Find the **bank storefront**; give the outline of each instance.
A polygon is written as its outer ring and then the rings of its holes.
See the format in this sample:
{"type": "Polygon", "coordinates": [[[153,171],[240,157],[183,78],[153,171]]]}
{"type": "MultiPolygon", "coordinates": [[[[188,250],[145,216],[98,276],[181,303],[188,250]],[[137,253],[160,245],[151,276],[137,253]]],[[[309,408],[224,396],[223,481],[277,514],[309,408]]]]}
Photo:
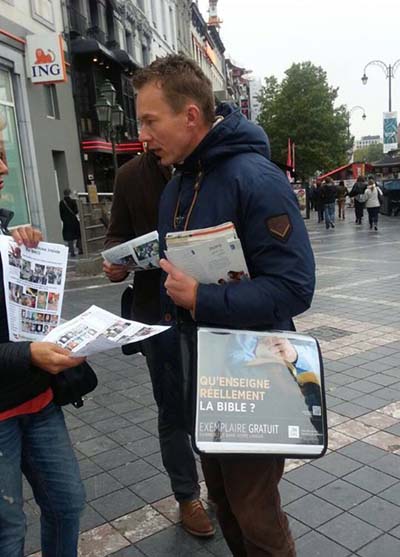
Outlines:
{"type": "Polygon", "coordinates": [[[5,178],[5,187],[1,195],[1,206],[14,212],[14,217],[11,224],[14,225],[26,224],[31,222],[31,218],[28,201],[26,187],[26,180],[22,156],[20,137],[17,121],[17,110],[16,106],[12,72],[3,65],[3,68],[0,64],[0,149],[4,155],[5,161],[8,168],[8,174],[5,178]]]}

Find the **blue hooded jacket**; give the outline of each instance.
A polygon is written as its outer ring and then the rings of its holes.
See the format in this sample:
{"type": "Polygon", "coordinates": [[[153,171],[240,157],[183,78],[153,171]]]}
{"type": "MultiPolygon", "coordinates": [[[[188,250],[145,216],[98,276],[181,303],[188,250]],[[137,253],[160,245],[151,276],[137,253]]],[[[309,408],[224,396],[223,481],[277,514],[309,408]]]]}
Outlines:
{"type": "MultiPolygon", "coordinates": [[[[235,328],[293,329],[292,317],[305,311],[310,306],[315,286],[315,264],[307,232],[294,194],[285,175],[270,159],[270,149],[267,136],[262,129],[244,118],[240,111],[224,105],[222,112],[224,119],[212,128],[203,140],[178,169],[164,191],[160,202],[159,217],[159,230],[161,250],[165,249],[165,236],[169,231],[182,230],[194,198],[194,184],[199,183],[199,191],[187,224],[187,230],[214,226],[229,221],[234,223],[241,241],[251,280],[221,285],[213,284],[200,284],[197,293],[195,319],[197,323],[235,328]],[[287,225],[280,234],[276,234],[273,222],[282,218],[287,225]]],[[[165,279],[164,275],[161,288],[161,306],[165,315],[174,315],[174,307],[163,286],[165,279]]]]}

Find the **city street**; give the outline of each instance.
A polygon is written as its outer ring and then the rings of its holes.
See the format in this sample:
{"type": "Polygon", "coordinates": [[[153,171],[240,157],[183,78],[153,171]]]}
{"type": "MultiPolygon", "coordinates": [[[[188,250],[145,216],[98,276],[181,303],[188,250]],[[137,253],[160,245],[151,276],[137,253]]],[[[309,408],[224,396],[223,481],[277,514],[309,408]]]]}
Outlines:
{"type": "MultiPolygon", "coordinates": [[[[285,478],[281,483],[281,494],[296,542],[298,557],[397,557],[400,553],[400,217],[380,217],[379,232],[369,231],[367,222],[362,226],[354,226],[353,210],[347,209],[347,221],[337,221],[335,230],[326,230],[323,224],[317,224],[314,212],[307,224],[317,259],[318,281],[312,309],[295,320],[297,328],[319,338],[324,357],[327,400],[329,411],[329,452],[324,458],[311,462],[287,460],[285,478]]],[[[161,461],[157,436],[157,413],[145,360],[140,356],[125,357],[119,350],[101,354],[91,359],[99,378],[99,388],[90,394],[82,409],[67,407],[65,413],[86,488],[88,504],[82,520],[80,557],[188,557],[224,557],[230,555],[220,532],[212,539],[202,540],[185,533],[180,526],[175,502],[161,461]]],[[[118,314],[121,293],[125,285],[108,284],[102,277],[87,279],[76,277],[72,266],[64,299],[64,318],[72,318],[93,303],[118,314]]],[[[28,487],[25,492],[28,530],[25,554],[39,556],[39,515],[28,487]]]]}

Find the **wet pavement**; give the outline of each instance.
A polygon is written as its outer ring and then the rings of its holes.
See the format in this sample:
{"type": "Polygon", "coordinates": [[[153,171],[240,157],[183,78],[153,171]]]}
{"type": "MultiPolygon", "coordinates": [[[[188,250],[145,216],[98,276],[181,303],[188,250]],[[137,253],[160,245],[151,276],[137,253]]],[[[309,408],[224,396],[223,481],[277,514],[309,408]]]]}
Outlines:
{"type": "MultiPolygon", "coordinates": [[[[295,320],[298,330],[310,332],[320,339],[324,360],[330,431],[328,453],[324,458],[311,462],[287,460],[285,476],[281,483],[281,495],[295,537],[298,557],[398,557],[400,553],[400,217],[381,217],[379,232],[369,231],[367,225],[355,226],[352,211],[348,209],[346,222],[338,221],[334,231],[316,223],[315,215],[307,222],[317,261],[318,283],[312,309],[295,320]]],[[[124,357],[120,351],[102,353],[91,359],[99,378],[99,387],[89,397],[82,409],[66,408],[65,414],[87,492],[87,507],[82,520],[80,557],[167,557],[223,557],[231,555],[219,530],[212,540],[202,540],[185,533],[179,525],[177,509],[161,460],[157,436],[157,412],[152,395],[150,380],[144,358],[140,356],[124,357]]],[[[71,318],[94,303],[118,314],[120,298],[124,285],[110,285],[101,278],[79,279],[71,269],[64,300],[64,318],[71,318]]],[[[39,549],[39,515],[30,490],[27,485],[25,494],[28,529],[25,555],[30,555],[39,549]]]]}

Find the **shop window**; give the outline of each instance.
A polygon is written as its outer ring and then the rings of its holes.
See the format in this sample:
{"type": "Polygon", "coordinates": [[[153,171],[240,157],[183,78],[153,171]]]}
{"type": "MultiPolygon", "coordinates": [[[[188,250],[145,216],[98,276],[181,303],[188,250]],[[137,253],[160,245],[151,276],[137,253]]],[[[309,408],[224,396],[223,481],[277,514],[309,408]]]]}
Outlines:
{"type": "Polygon", "coordinates": [[[49,85],[44,85],[44,91],[46,103],[46,114],[48,118],[60,119],[58,103],[56,86],[53,84],[49,85]]]}
{"type": "Polygon", "coordinates": [[[32,16],[33,18],[38,20],[48,26],[53,27],[54,23],[54,19],[53,0],[31,0],[31,4],[32,16]]]}
{"type": "Polygon", "coordinates": [[[4,189],[1,193],[1,207],[12,210],[15,214],[11,224],[14,226],[29,223],[30,219],[26,194],[25,179],[17,122],[17,116],[13,93],[11,76],[10,72],[0,68],[0,150],[3,154],[2,156],[8,168],[8,173],[4,179],[4,189]]]}

